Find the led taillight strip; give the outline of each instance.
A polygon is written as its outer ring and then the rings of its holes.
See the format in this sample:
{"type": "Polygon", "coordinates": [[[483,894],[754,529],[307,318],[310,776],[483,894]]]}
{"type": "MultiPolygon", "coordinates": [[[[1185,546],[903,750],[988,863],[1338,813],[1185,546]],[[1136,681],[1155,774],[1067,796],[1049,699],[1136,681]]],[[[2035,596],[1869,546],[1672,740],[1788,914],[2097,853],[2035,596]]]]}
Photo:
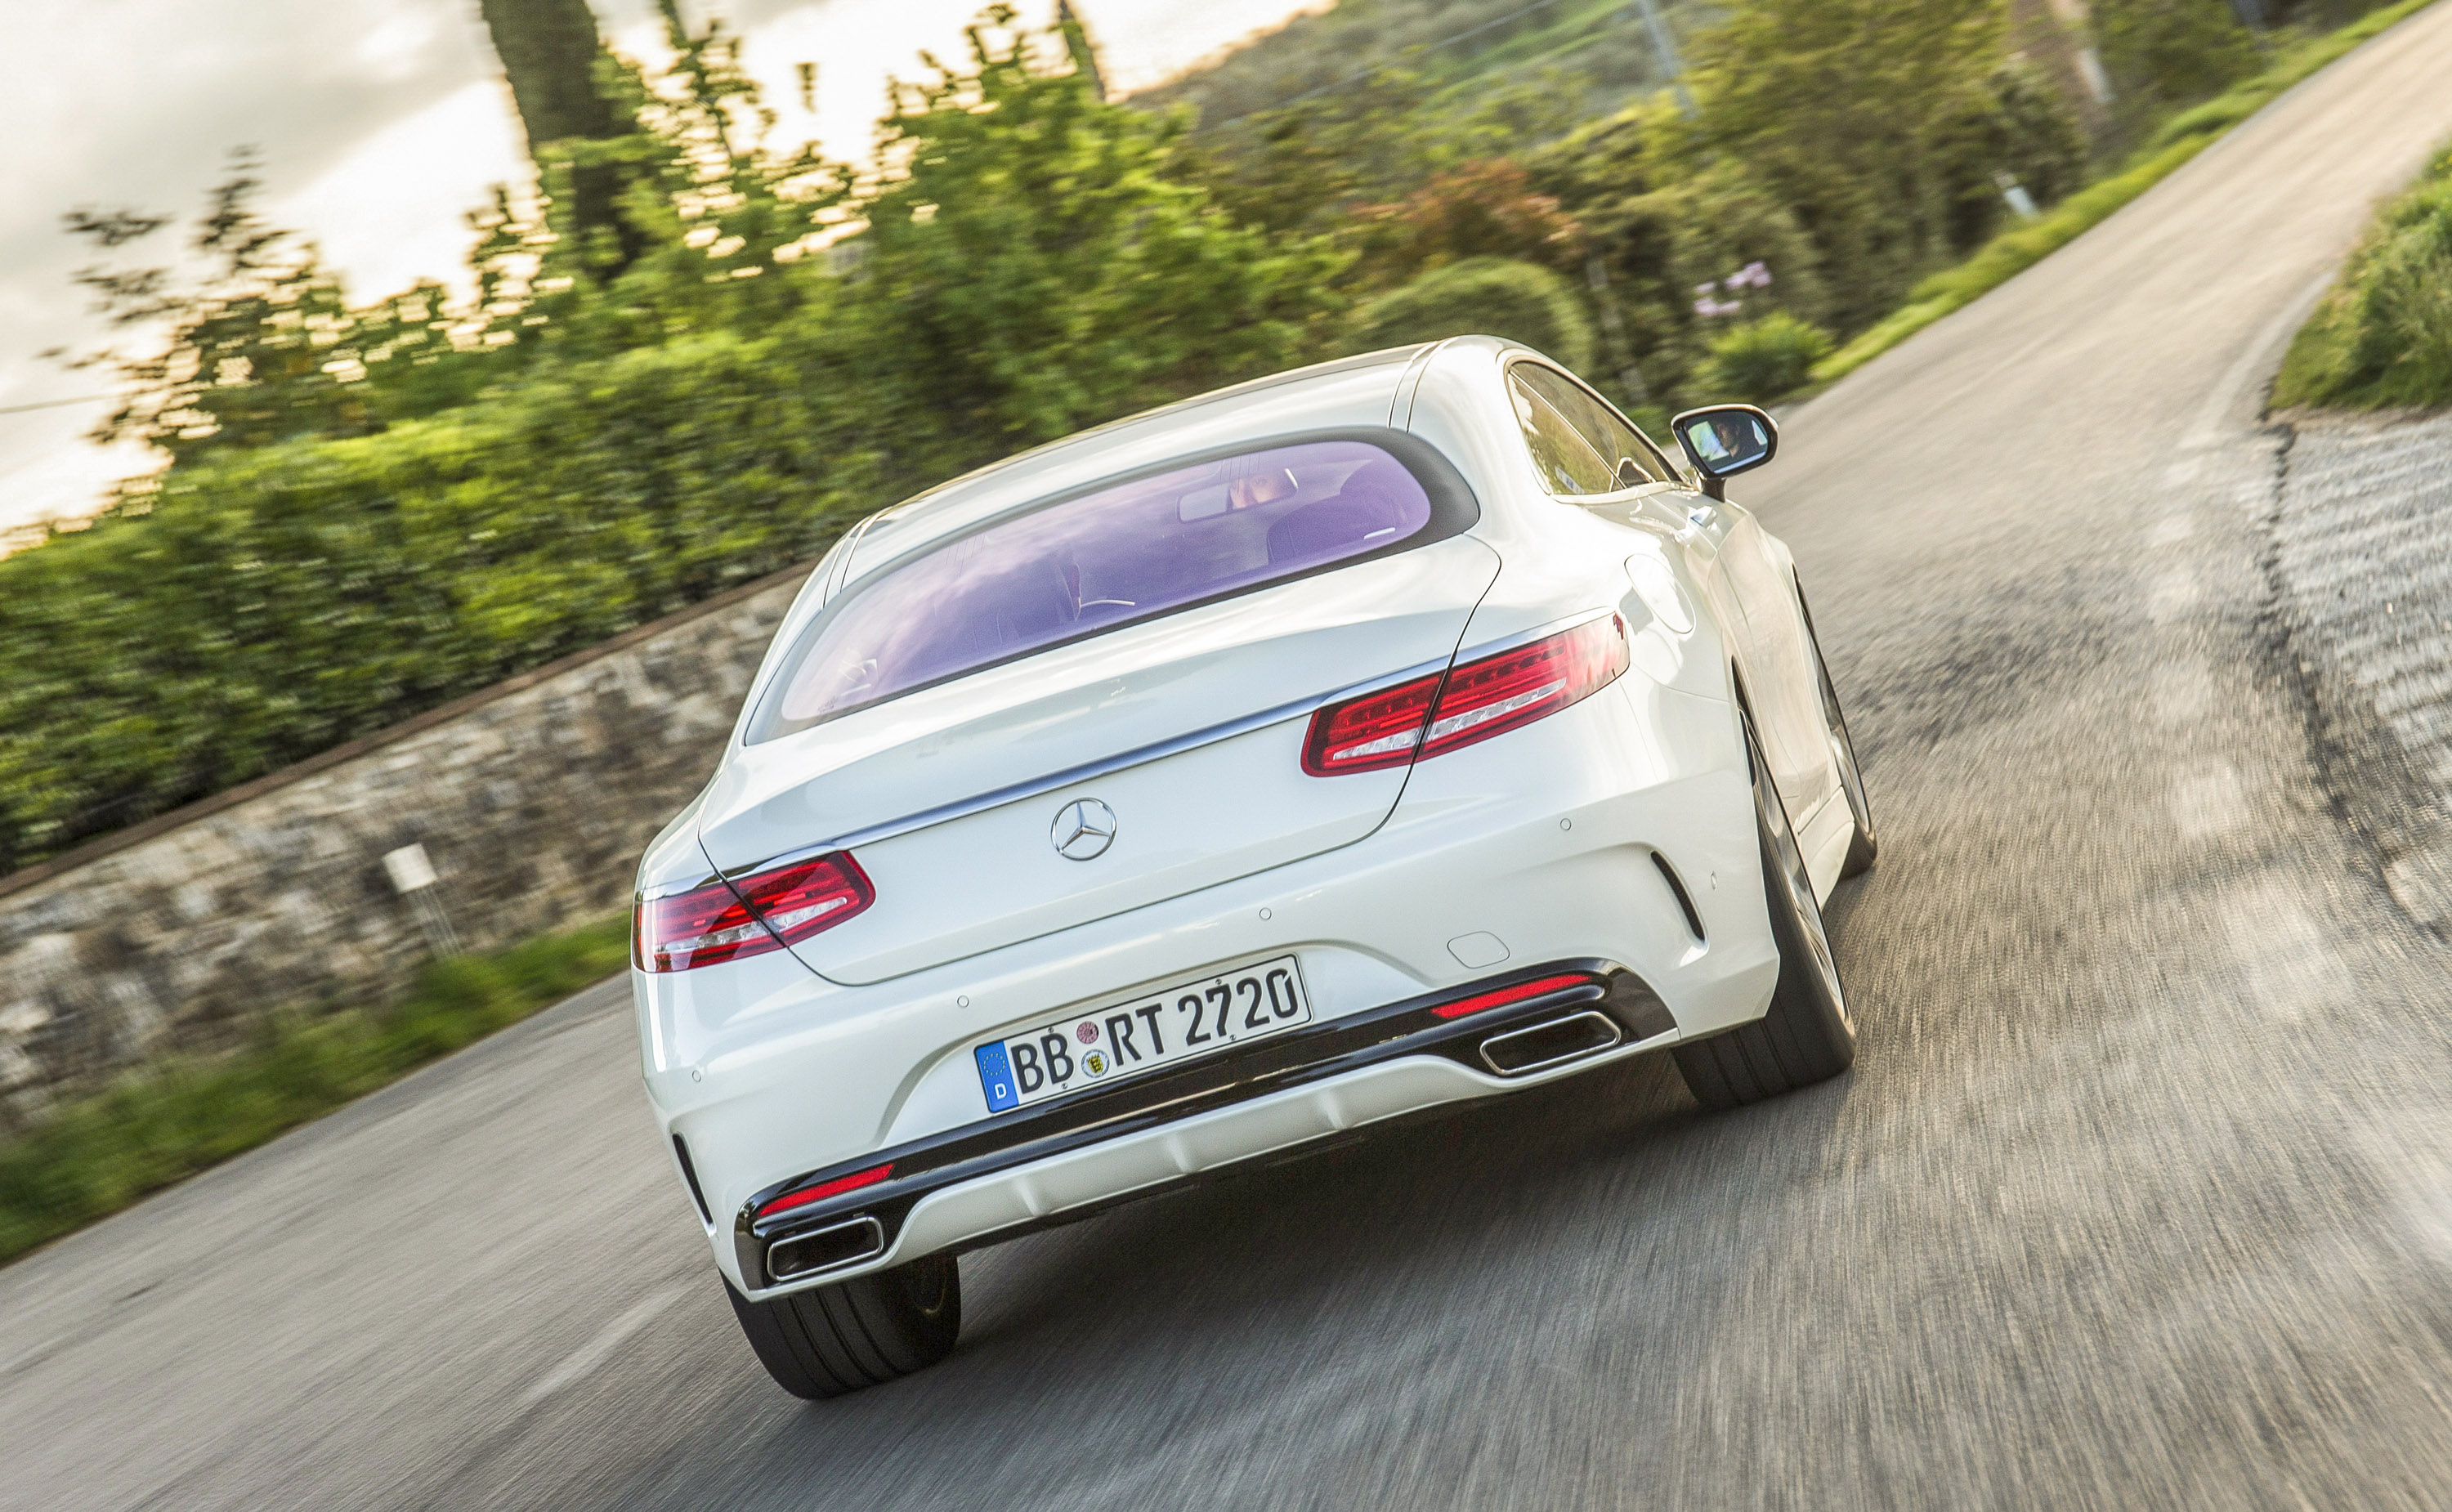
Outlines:
{"type": "Polygon", "coordinates": [[[1305,773],[1325,776],[1403,766],[1485,740],[1565,709],[1605,687],[1627,669],[1630,657],[1622,618],[1612,614],[1531,643],[1486,656],[1448,670],[1320,709],[1312,717],[1301,759],[1305,773]]]}
{"type": "Polygon", "coordinates": [[[875,886],[848,852],[830,852],[729,880],[719,878],[677,895],[638,902],[634,910],[633,962],[643,971],[661,973],[695,969],[779,951],[851,919],[875,902],[875,886]]]}

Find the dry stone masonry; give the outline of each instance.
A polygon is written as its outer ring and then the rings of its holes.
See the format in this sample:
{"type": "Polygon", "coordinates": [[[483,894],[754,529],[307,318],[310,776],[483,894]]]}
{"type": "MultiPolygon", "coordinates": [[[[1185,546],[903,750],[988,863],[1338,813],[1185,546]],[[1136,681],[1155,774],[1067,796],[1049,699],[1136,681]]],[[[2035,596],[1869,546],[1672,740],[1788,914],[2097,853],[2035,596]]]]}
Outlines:
{"type": "Polygon", "coordinates": [[[0,880],[0,1129],[35,1115],[56,1096],[168,1050],[210,1050],[240,1042],[271,1012],[380,999],[400,992],[433,948],[438,910],[447,935],[471,951],[495,948],[621,909],[643,847],[706,778],[768,638],[804,576],[805,567],[763,580],[327,755],[0,880]],[[404,893],[394,879],[407,848],[419,846],[434,883],[404,893]]]}
{"type": "Polygon", "coordinates": [[[2289,653],[2315,697],[2337,787],[2353,821],[2376,845],[2387,885],[2405,909],[2439,931],[2452,931],[2452,416],[2316,417],[2298,420],[2285,456],[2274,534],[2273,573],[2289,653]]]}

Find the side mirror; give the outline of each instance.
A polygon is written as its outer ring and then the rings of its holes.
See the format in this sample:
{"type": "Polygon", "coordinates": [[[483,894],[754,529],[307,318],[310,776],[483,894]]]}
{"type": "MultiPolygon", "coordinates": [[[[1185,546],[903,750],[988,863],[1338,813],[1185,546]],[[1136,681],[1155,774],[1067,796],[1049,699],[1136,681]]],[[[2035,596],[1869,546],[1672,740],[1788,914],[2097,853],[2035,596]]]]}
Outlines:
{"type": "Polygon", "coordinates": [[[1767,413],[1751,405],[1717,405],[1683,412],[1673,419],[1671,426],[1686,455],[1704,479],[1704,493],[1714,499],[1725,498],[1724,480],[1762,465],[1774,458],[1778,444],[1777,425],[1767,413]]]}

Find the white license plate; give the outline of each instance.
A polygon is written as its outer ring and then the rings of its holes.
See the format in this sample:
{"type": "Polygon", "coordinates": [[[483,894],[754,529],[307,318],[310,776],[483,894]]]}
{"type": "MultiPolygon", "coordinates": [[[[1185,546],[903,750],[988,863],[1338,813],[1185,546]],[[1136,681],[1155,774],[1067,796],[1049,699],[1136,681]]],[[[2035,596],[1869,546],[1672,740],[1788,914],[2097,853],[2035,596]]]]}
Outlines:
{"type": "Polygon", "coordinates": [[[1298,1027],[1313,1018],[1295,957],[1290,955],[1169,987],[1144,998],[1054,1023],[975,1049],[974,1054],[990,1112],[1003,1112],[1067,1092],[1133,1076],[1298,1027]]]}

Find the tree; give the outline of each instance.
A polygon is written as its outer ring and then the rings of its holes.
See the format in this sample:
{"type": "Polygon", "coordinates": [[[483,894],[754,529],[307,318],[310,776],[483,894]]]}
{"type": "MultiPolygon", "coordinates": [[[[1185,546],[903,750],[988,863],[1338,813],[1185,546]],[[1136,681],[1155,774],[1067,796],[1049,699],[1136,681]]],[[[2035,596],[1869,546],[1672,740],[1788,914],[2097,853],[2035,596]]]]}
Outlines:
{"type": "MultiPolygon", "coordinates": [[[[270,226],[254,208],[260,163],[249,149],[240,149],[211,194],[189,245],[206,265],[194,275],[172,265],[128,268],[97,265],[78,270],[73,280],[95,294],[95,310],[117,332],[163,332],[158,340],[132,353],[109,345],[70,359],[71,367],[112,367],[122,383],[122,402],[91,433],[104,445],[131,439],[162,447],[177,462],[208,448],[264,446],[300,436],[360,434],[379,426],[363,400],[343,383],[348,360],[338,350],[353,326],[338,279],[322,267],[315,247],[294,231],[270,226]]],[[[108,251],[146,240],[171,223],[170,217],[122,209],[104,212],[74,211],[65,218],[68,230],[108,251]]]]}
{"type": "Polygon", "coordinates": [[[2260,67],[2263,61],[2252,34],[2222,0],[2100,0],[2091,12],[2105,65],[2114,84],[2122,115],[2130,131],[2140,131],[2165,111],[2210,97],[2260,67]]]}
{"type": "MultiPolygon", "coordinates": [[[[510,87],[533,159],[544,169],[551,145],[607,141],[629,136],[636,128],[600,83],[600,65],[609,62],[586,0],[481,0],[481,10],[510,87]]],[[[643,239],[623,215],[620,203],[627,175],[619,160],[581,157],[570,164],[567,180],[570,217],[577,238],[606,273],[617,274],[644,250],[643,239]]]]}
{"type": "Polygon", "coordinates": [[[1573,267],[1581,261],[1581,229],[1554,197],[1535,190],[1525,168],[1510,159],[1498,158],[1473,163],[1437,176],[1399,203],[1356,207],[1343,238],[1360,251],[1360,276],[1372,286],[1387,286],[1429,268],[1475,257],[1518,258],[1558,267],[1573,267]]]}
{"type": "Polygon", "coordinates": [[[1694,150],[1714,149],[1734,159],[1790,206],[1820,249],[1840,327],[1860,329],[1892,306],[1915,279],[1956,250],[1955,185],[1964,176],[1948,147],[1967,135],[1968,115],[1989,108],[1988,82],[2000,63],[2000,10],[1994,0],[1738,0],[1719,25],[1694,39],[1695,88],[1703,112],[1694,150]]]}
{"type": "Polygon", "coordinates": [[[820,217],[863,227],[842,247],[855,267],[825,321],[808,323],[827,382],[856,395],[870,444],[908,472],[938,477],[1157,403],[1288,365],[1324,348],[1337,300],[1326,287],[1343,260],[1322,242],[1239,226],[1179,171],[1178,123],[1100,101],[1087,77],[1038,68],[1008,7],[968,29],[970,68],[897,88],[897,110],[881,127],[877,178],[841,184],[817,197],[820,217]]]}

